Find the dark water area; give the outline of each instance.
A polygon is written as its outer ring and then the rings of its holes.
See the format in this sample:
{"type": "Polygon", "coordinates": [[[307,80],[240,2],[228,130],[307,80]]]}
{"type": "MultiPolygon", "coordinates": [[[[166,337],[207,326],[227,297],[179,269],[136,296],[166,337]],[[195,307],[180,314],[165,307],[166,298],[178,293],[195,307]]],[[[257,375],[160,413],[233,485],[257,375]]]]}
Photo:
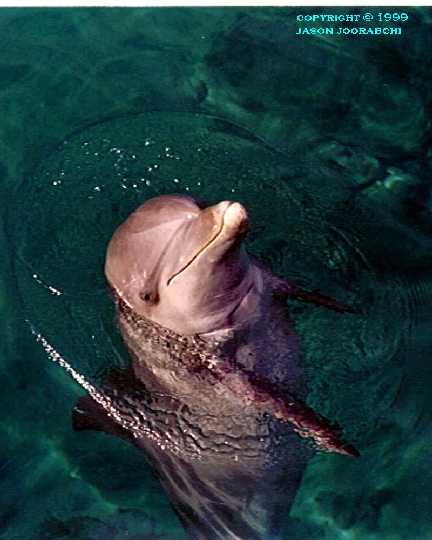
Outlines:
{"type": "Polygon", "coordinates": [[[6,540],[103,539],[124,540],[187,539],[151,468],[134,447],[98,432],[74,433],[70,413],[83,390],[51,360],[34,336],[40,333],[70,364],[97,383],[109,365],[125,362],[103,274],[104,250],[115,228],[143,201],[163,193],[190,193],[213,203],[226,199],[241,201],[249,210],[252,223],[246,248],[282,276],[356,306],[358,314],[345,316],[293,301],[290,310],[302,339],[310,392],[307,403],[344,427],[345,436],[361,450],[360,459],[319,453],[310,462],[282,532],[282,540],[432,540],[431,386],[432,382],[432,195],[431,191],[432,17],[431,8],[403,8],[410,18],[404,23],[381,23],[381,27],[403,26],[402,35],[297,35],[296,14],[352,13],[378,15],[382,8],[293,8],[0,9],[0,245],[0,370],[2,379],[0,431],[0,538],[6,540]]]}

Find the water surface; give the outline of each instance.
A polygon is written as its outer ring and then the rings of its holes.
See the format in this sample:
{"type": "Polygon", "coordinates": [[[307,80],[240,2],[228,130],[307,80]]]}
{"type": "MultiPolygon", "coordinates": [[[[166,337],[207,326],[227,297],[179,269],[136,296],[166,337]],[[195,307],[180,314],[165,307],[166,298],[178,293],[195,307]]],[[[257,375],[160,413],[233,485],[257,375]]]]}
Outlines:
{"type": "Polygon", "coordinates": [[[296,36],[295,14],[319,12],[318,8],[132,9],[1,9],[0,110],[3,119],[0,128],[1,265],[0,298],[1,319],[0,366],[3,379],[0,454],[0,537],[6,539],[185,539],[183,531],[152,471],[135,448],[97,433],[73,433],[69,414],[81,391],[47,356],[30,332],[29,320],[69,362],[98,382],[108,364],[122,362],[124,353],[116,333],[102,271],[105,246],[116,226],[143,200],[162,193],[190,193],[214,202],[229,198],[246,204],[253,222],[247,248],[278,273],[358,306],[359,314],[350,318],[293,302],[292,313],[303,338],[312,405],[341,424],[363,455],[358,461],[332,455],[318,455],[311,461],[284,530],[283,539],[422,540],[432,537],[430,510],[430,352],[432,235],[430,127],[431,93],[431,9],[411,8],[403,36],[364,38],[296,36]]]}

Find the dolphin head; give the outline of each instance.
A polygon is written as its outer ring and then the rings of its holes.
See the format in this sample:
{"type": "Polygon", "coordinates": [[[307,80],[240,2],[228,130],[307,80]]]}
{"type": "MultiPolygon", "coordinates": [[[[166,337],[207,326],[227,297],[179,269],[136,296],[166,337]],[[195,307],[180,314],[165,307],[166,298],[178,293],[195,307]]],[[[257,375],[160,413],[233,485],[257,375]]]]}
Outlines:
{"type": "Polygon", "coordinates": [[[144,203],[116,230],[108,246],[105,267],[106,278],[118,295],[137,313],[153,321],[182,334],[207,333],[235,326],[254,312],[257,302],[256,272],[241,242],[248,229],[248,214],[240,203],[225,201],[206,207],[191,197],[171,195],[157,197],[144,203]]]}

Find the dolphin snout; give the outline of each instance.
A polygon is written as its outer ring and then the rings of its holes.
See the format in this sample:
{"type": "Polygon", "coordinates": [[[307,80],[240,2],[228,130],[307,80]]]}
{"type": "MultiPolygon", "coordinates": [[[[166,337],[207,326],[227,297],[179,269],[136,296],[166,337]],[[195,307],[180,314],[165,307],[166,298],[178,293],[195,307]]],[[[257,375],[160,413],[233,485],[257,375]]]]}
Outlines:
{"type": "Polygon", "coordinates": [[[249,227],[249,221],[247,212],[244,206],[237,202],[227,201],[223,201],[212,208],[213,212],[221,216],[223,221],[222,228],[225,233],[230,232],[237,234],[242,234],[247,232],[249,227]]]}
{"type": "Polygon", "coordinates": [[[243,233],[247,232],[249,225],[249,221],[247,212],[244,206],[239,203],[235,202],[233,203],[229,203],[224,213],[224,226],[235,230],[239,233],[243,233]]]}

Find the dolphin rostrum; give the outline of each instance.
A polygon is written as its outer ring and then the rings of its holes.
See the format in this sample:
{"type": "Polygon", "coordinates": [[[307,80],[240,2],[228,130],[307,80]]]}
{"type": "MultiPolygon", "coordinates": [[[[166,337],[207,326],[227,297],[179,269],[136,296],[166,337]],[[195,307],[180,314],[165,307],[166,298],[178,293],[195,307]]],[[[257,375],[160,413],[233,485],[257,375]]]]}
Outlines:
{"type": "MultiPolygon", "coordinates": [[[[286,298],[293,297],[341,312],[353,312],[351,308],[317,292],[308,292],[276,276],[247,253],[242,243],[248,229],[248,215],[242,204],[226,201],[207,207],[189,196],[159,196],[145,202],[115,231],[107,250],[105,272],[114,297],[119,328],[131,356],[131,366],[126,370],[112,370],[100,389],[87,384],[89,395],[80,399],[72,414],[75,429],[96,429],[127,439],[143,450],[156,471],[190,538],[197,540],[256,540],[276,537],[298,489],[311,449],[303,440],[308,439],[320,450],[358,456],[357,450],[343,440],[339,426],[331,423],[304,403],[307,391],[300,351],[300,341],[287,312],[286,298]]],[[[85,386],[85,379],[76,373],[76,379],[85,386]]]]}

